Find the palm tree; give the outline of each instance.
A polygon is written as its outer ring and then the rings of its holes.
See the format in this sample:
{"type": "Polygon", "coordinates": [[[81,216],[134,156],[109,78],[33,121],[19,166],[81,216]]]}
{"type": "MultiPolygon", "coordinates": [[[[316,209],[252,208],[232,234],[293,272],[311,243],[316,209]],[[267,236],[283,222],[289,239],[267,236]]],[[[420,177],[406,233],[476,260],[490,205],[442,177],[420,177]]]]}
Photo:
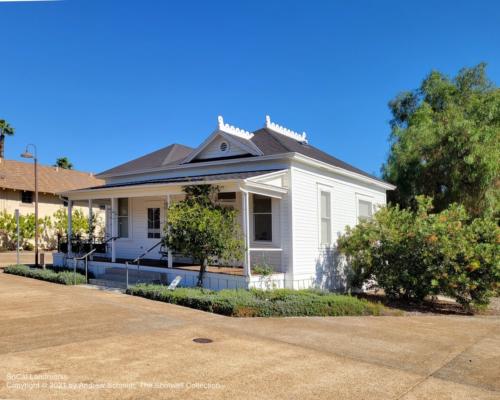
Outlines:
{"type": "Polygon", "coordinates": [[[73,164],[71,163],[67,157],[61,157],[57,159],[55,164],[54,165],[55,167],[59,167],[63,169],[71,169],[73,168],[73,164]]]}
{"type": "Polygon", "coordinates": [[[4,144],[5,136],[10,136],[14,135],[15,130],[6,120],[0,119],[0,158],[4,158],[4,144]]]}

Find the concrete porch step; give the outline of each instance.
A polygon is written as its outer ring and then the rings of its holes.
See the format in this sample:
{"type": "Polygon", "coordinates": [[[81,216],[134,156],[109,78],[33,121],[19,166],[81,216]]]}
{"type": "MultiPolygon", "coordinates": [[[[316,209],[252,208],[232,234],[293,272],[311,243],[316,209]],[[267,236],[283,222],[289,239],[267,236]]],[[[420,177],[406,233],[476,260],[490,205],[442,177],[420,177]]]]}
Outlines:
{"type": "Polygon", "coordinates": [[[99,286],[108,287],[113,288],[126,289],[126,283],[124,282],[120,282],[115,280],[97,279],[89,279],[89,284],[99,286]]]}

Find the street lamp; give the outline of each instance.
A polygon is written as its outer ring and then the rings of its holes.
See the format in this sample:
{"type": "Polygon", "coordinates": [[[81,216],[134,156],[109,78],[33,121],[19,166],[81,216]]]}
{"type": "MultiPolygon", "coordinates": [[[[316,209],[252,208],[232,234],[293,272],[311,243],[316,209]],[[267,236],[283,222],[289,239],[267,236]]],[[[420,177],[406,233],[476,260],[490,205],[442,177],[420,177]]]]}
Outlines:
{"type": "Polygon", "coordinates": [[[28,144],[26,147],[25,152],[21,154],[21,158],[34,159],[34,166],[35,188],[35,266],[38,267],[39,265],[39,258],[38,237],[38,233],[39,229],[38,224],[38,177],[37,154],[37,147],[33,144],[28,144]],[[29,152],[30,145],[34,151],[33,153],[29,152]]]}

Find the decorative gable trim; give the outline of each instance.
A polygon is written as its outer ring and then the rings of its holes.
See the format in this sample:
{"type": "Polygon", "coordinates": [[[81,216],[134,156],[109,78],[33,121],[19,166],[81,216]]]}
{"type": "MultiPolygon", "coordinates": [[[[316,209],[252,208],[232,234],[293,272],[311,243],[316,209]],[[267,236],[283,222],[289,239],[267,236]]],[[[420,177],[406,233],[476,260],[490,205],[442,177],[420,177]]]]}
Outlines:
{"type": "Polygon", "coordinates": [[[250,140],[254,135],[253,133],[249,132],[237,127],[224,123],[223,117],[222,116],[218,116],[218,129],[221,131],[240,137],[244,139],[250,140]]]}
{"type": "MultiPolygon", "coordinates": [[[[242,149],[251,155],[258,156],[262,156],[263,152],[250,140],[253,136],[253,133],[248,132],[240,128],[235,127],[224,122],[222,116],[218,116],[218,129],[215,131],[199,146],[181,163],[185,164],[193,161],[218,135],[222,137],[233,145],[242,149]]],[[[211,159],[207,159],[208,162],[211,159]]]]}
{"type": "Polygon", "coordinates": [[[289,137],[303,143],[307,143],[306,133],[304,132],[301,134],[291,130],[287,128],[272,122],[269,115],[266,115],[266,120],[265,127],[275,132],[289,137]]]}

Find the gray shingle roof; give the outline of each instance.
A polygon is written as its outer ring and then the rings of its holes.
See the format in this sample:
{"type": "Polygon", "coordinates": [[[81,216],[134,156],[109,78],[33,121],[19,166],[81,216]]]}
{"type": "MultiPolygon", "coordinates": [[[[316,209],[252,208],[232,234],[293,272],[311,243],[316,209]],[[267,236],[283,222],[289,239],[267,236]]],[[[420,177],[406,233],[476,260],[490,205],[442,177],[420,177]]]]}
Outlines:
{"type": "MultiPolygon", "coordinates": [[[[251,140],[263,153],[263,155],[276,155],[295,152],[328,164],[337,167],[383,182],[382,180],[366,172],[330,155],[319,149],[307,143],[302,143],[294,139],[266,128],[263,128],[254,132],[254,135],[251,140]]],[[[171,166],[180,165],[194,149],[178,144],[174,144],[103,172],[98,175],[128,174],[137,171],[145,170],[167,166],[171,166]]],[[[236,156],[237,158],[250,157],[258,158],[260,156],[253,156],[249,155],[236,156]]],[[[234,138],[237,140],[246,140],[236,137],[234,138]]],[[[200,160],[194,160],[191,162],[200,162],[200,160]]]]}
{"type": "Polygon", "coordinates": [[[130,161],[100,173],[97,175],[108,175],[128,173],[132,173],[135,171],[140,171],[164,166],[180,164],[180,162],[190,154],[193,150],[192,148],[181,144],[172,144],[168,146],[130,161]]]}

